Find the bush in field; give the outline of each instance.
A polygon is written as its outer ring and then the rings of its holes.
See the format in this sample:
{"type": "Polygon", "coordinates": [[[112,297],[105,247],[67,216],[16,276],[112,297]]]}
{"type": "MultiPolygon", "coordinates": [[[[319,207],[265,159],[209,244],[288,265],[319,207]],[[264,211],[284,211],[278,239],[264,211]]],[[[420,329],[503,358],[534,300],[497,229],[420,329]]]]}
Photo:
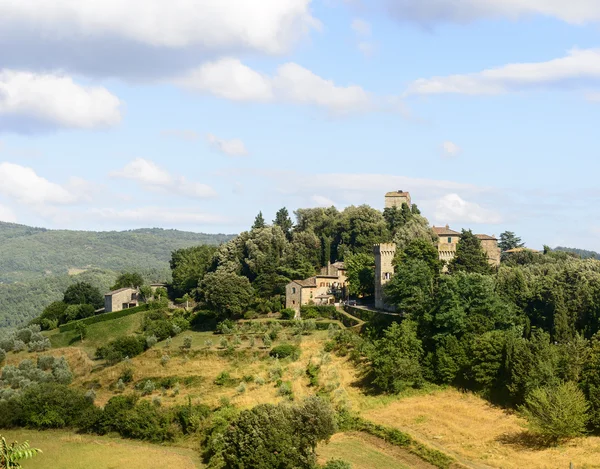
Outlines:
{"type": "Polygon", "coordinates": [[[298,406],[264,404],[243,412],[225,428],[222,438],[221,456],[225,463],[225,467],[246,467],[256,469],[277,469],[311,468],[317,464],[315,450],[318,442],[328,439],[336,431],[334,413],[329,404],[317,397],[311,397],[298,406]]]}
{"type": "Polygon", "coordinates": [[[582,391],[572,381],[555,386],[534,389],[525,400],[525,404],[522,409],[523,414],[528,421],[531,430],[536,433],[551,441],[557,441],[582,435],[585,431],[587,422],[589,418],[588,413],[589,406],[582,391]]]}
{"type": "Polygon", "coordinates": [[[352,468],[351,464],[343,460],[337,459],[333,459],[329,461],[323,466],[323,469],[352,469],[352,468]]]}
{"type": "Polygon", "coordinates": [[[300,356],[301,352],[300,348],[294,345],[288,344],[281,344],[271,349],[269,353],[270,356],[282,359],[290,357],[293,360],[297,360],[300,356]]]}
{"type": "Polygon", "coordinates": [[[96,354],[97,358],[105,359],[112,363],[118,362],[122,360],[126,357],[134,357],[144,352],[146,345],[146,339],[142,337],[127,336],[118,338],[101,347],[96,350],[96,354]]]}
{"type": "Polygon", "coordinates": [[[286,309],[281,310],[281,319],[287,320],[291,320],[294,319],[296,313],[294,309],[288,308],[284,308],[286,309]]]}

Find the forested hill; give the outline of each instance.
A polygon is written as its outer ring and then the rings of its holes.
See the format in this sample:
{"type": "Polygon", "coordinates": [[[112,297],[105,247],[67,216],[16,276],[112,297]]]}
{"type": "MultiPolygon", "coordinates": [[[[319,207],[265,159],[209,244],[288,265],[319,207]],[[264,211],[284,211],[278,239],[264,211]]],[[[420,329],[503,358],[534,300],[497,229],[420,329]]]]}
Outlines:
{"type": "Polygon", "coordinates": [[[149,281],[162,281],[170,279],[169,262],[172,250],[203,244],[220,244],[231,239],[234,235],[196,233],[154,228],[117,232],[106,232],[50,230],[0,222],[0,327],[19,326],[40,314],[44,306],[60,298],[65,288],[76,281],[88,281],[104,291],[114,282],[118,272],[129,270],[139,271],[149,281]]]}
{"type": "Polygon", "coordinates": [[[560,246],[553,249],[556,251],[561,251],[571,253],[578,255],[581,259],[593,259],[600,260],[600,253],[593,251],[575,248],[561,247],[560,246]]]}
{"type": "Polygon", "coordinates": [[[0,281],[5,283],[25,280],[33,276],[55,274],[66,274],[74,269],[100,268],[116,271],[133,268],[151,271],[157,269],[164,270],[167,266],[172,250],[202,244],[220,244],[231,239],[232,235],[195,233],[154,228],[117,232],[106,232],[50,230],[0,222],[0,281]]]}

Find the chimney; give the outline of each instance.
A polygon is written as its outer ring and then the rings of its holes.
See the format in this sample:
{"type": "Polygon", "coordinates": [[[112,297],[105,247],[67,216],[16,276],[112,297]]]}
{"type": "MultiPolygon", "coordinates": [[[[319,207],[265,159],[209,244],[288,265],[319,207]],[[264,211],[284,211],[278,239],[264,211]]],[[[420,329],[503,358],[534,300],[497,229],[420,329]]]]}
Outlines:
{"type": "Polygon", "coordinates": [[[447,223],[445,227],[447,229],[449,229],[449,225],[447,223]]]}

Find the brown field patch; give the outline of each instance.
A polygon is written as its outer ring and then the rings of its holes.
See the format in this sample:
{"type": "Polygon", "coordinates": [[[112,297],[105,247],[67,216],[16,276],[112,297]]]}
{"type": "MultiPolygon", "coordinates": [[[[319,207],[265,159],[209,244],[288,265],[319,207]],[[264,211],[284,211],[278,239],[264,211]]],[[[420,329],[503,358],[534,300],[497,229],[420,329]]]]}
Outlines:
{"type": "Polygon", "coordinates": [[[405,431],[426,443],[439,448],[475,468],[490,467],[508,469],[567,469],[572,461],[576,469],[600,468],[600,437],[579,438],[557,447],[550,448],[540,447],[528,436],[522,419],[512,413],[491,405],[484,400],[472,394],[448,389],[426,395],[409,397],[392,402],[380,408],[364,412],[362,416],[375,422],[405,431]]]}

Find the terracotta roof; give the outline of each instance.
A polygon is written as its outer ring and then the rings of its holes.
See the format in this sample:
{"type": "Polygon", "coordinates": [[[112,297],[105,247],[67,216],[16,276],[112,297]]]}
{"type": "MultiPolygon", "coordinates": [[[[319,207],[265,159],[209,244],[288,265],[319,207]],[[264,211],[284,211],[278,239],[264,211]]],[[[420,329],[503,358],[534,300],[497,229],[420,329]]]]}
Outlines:
{"type": "Polygon", "coordinates": [[[385,197],[406,197],[410,196],[409,192],[396,191],[392,191],[385,194],[385,197]]]}
{"type": "Polygon", "coordinates": [[[533,249],[527,248],[512,248],[514,249],[510,249],[503,252],[507,253],[511,253],[528,252],[538,253],[539,251],[533,249]]]}
{"type": "Polygon", "coordinates": [[[433,226],[432,228],[435,233],[439,236],[461,236],[461,233],[455,231],[450,229],[448,225],[445,226],[447,227],[437,227],[433,226]]]}
{"type": "Polygon", "coordinates": [[[316,281],[316,277],[312,277],[304,280],[293,280],[292,283],[295,283],[299,285],[304,288],[305,287],[315,287],[317,286],[316,281]]]}
{"type": "Polygon", "coordinates": [[[346,270],[345,263],[341,261],[339,261],[334,263],[331,265],[339,270],[346,270]]]}
{"type": "Polygon", "coordinates": [[[315,299],[325,299],[334,297],[334,295],[326,294],[322,294],[317,296],[316,295],[315,299]]]}
{"type": "Polygon", "coordinates": [[[334,279],[338,279],[338,276],[336,275],[317,275],[316,278],[334,279]]]}
{"type": "Polygon", "coordinates": [[[478,239],[483,240],[493,240],[497,241],[497,239],[495,236],[491,236],[484,234],[477,234],[475,235],[478,239]]]}

